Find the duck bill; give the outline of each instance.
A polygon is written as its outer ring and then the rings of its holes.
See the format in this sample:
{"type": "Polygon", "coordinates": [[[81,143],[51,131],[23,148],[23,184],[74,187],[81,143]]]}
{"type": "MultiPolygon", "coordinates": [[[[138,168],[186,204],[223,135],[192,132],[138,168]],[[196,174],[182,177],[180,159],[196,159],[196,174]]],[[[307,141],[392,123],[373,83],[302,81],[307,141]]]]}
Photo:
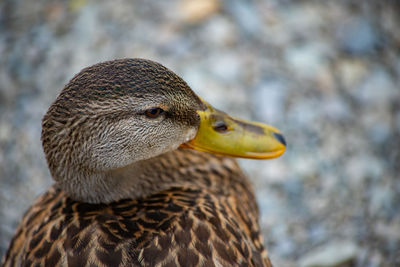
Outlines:
{"type": "Polygon", "coordinates": [[[197,111],[201,120],[197,134],[194,139],[184,144],[183,146],[197,150],[228,156],[245,158],[260,159],[268,159],[278,157],[284,153],[286,146],[285,140],[279,130],[271,126],[265,124],[243,120],[232,117],[225,113],[214,108],[206,102],[204,102],[208,109],[197,111]]]}

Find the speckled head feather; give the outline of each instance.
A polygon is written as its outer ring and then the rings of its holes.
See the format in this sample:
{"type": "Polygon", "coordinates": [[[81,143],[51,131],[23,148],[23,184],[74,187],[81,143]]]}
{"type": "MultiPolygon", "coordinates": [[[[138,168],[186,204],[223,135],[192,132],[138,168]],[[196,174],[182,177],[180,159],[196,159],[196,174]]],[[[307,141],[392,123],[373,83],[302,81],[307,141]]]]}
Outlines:
{"type": "Polygon", "coordinates": [[[58,184],[63,189],[74,199],[92,202],[108,202],[132,196],[134,190],[134,197],[141,197],[149,193],[140,191],[141,186],[134,186],[135,179],[114,179],[112,174],[134,163],[151,158],[175,149],[181,144],[193,138],[199,124],[199,116],[195,111],[204,107],[201,101],[181,78],[160,64],[145,59],[122,59],[100,63],[84,69],[67,84],[43,118],[42,143],[51,174],[58,184]],[[144,112],[152,108],[160,108],[165,112],[156,119],[146,117],[144,112]]]}

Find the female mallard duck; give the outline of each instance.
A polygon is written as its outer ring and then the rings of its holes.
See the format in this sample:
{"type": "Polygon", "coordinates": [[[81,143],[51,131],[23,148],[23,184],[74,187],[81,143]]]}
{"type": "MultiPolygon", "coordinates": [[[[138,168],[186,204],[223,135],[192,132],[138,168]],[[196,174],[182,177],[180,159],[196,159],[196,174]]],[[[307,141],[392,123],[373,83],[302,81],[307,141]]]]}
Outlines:
{"type": "Polygon", "coordinates": [[[234,160],[220,155],[254,158],[272,158],[281,155],[285,149],[285,142],[280,132],[271,126],[239,120],[213,108],[194,94],[187,84],[178,76],[158,63],[141,59],[122,59],[97,64],[81,71],[66,86],[43,118],[42,143],[51,174],[56,182],[26,213],[3,260],[3,266],[216,266],[271,266],[261,238],[258,222],[258,211],[251,185],[234,160]]]}

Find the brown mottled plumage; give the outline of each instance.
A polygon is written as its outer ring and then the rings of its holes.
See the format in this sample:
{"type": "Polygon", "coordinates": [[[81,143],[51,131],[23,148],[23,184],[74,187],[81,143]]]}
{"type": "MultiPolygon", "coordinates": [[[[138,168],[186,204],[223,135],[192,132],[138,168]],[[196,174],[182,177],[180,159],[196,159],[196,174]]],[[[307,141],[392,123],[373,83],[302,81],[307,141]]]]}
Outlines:
{"type": "Polygon", "coordinates": [[[195,110],[205,109],[204,104],[179,77],[161,65],[151,61],[139,59],[123,59],[101,63],[85,69],[72,79],[60,94],[43,119],[42,142],[50,170],[56,184],[37,200],[25,215],[2,262],[5,266],[272,266],[263,245],[258,222],[258,211],[253,192],[247,178],[233,159],[177,147],[193,138],[199,125],[199,118],[195,110]],[[162,112],[153,107],[162,107],[162,112]],[[157,115],[148,114],[149,110],[157,115]]]}

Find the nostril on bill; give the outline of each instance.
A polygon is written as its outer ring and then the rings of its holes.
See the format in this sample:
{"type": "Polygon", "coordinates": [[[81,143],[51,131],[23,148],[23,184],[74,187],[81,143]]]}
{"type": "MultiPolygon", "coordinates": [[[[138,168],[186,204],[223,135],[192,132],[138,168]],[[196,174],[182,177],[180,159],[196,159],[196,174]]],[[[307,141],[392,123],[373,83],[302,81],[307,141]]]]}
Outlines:
{"type": "Polygon", "coordinates": [[[227,131],[228,129],[228,127],[224,121],[220,120],[213,123],[213,129],[218,132],[222,133],[227,131]]]}
{"type": "Polygon", "coordinates": [[[278,133],[273,133],[273,134],[278,141],[285,146],[286,146],[286,141],[282,134],[278,133]]]}

